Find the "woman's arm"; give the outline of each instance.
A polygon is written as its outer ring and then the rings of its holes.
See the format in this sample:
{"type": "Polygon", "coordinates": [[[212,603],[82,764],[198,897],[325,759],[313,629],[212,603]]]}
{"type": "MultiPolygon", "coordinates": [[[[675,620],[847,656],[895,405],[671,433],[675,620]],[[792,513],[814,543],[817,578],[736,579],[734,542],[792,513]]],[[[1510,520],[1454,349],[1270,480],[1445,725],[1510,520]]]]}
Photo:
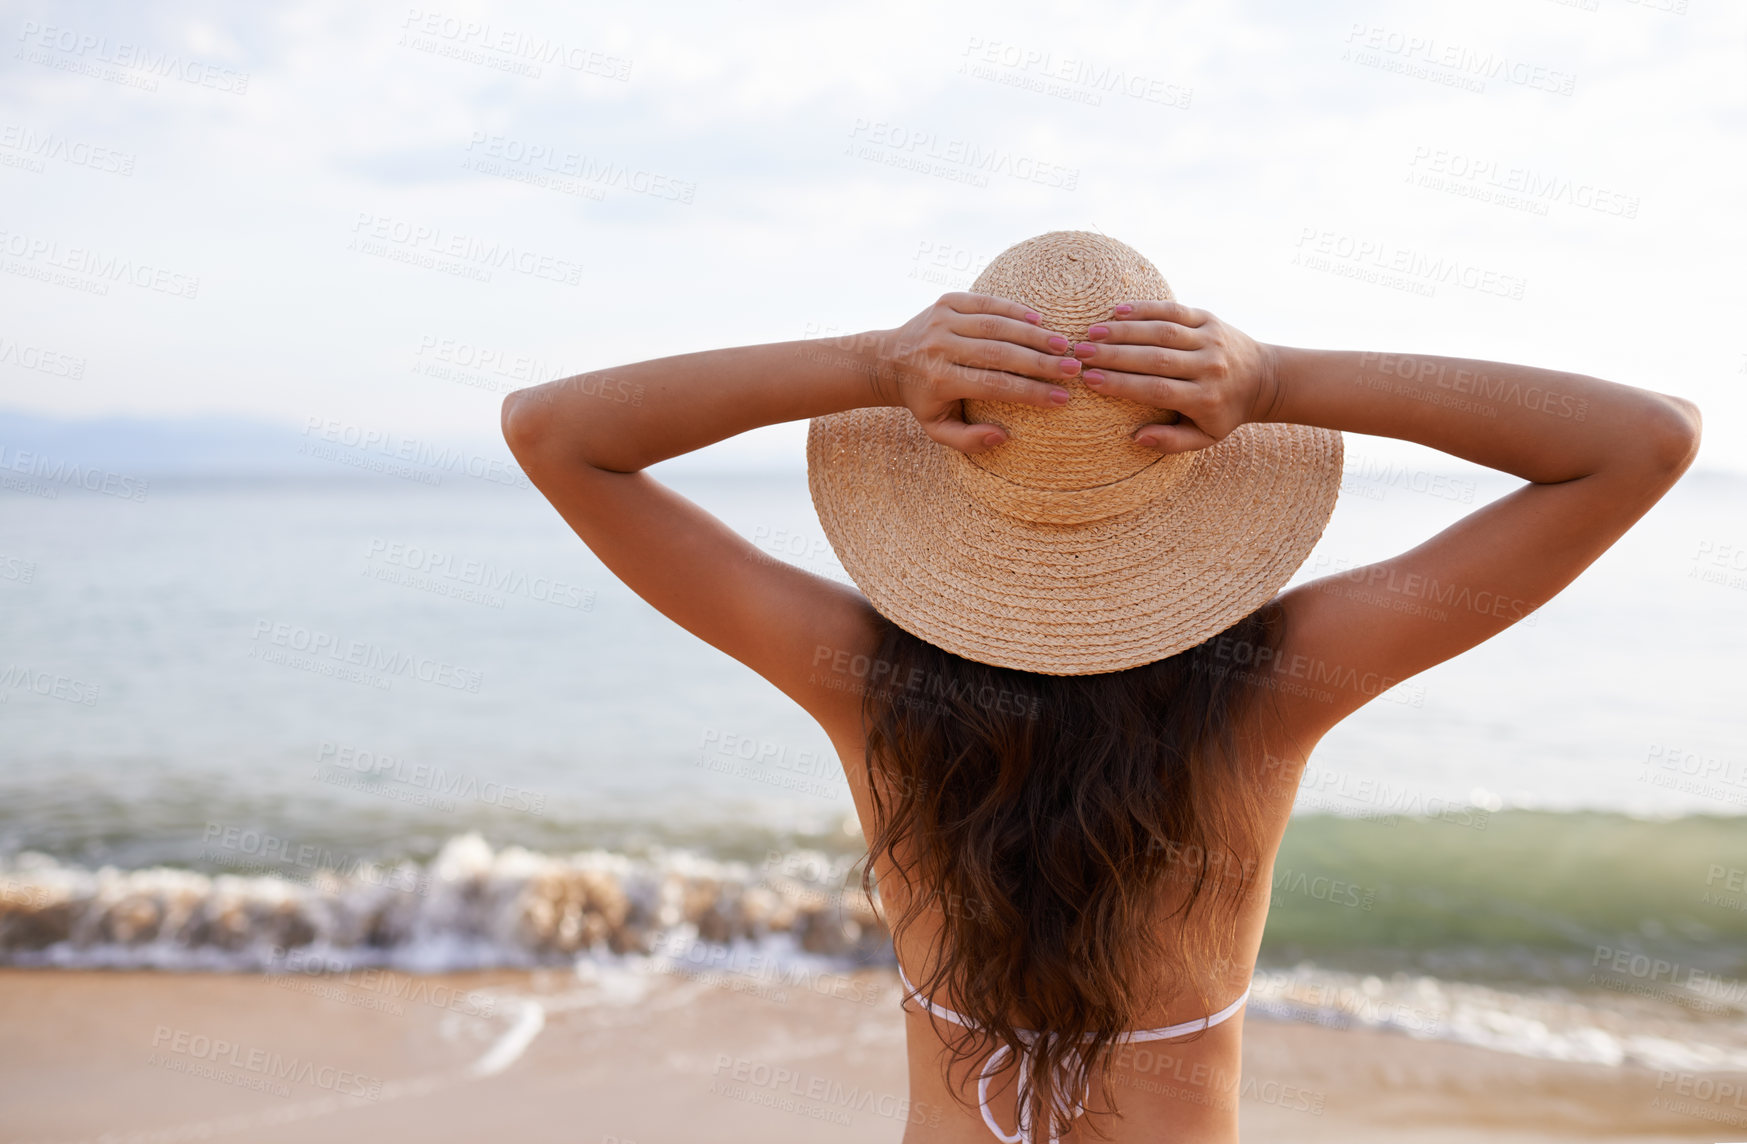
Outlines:
{"type": "Polygon", "coordinates": [[[1300,349],[1269,346],[1273,377],[1256,420],[1305,424],[1414,441],[1538,484],[1564,483],[1608,472],[1668,476],[1654,491],[1658,497],[1690,462],[1699,439],[1698,409],[1683,399],[1573,373],[1488,361],[1436,356],[1300,349]]]}
{"type": "Polygon", "coordinates": [[[905,405],[936,440],[973,452],[987,447],[994,425],[967,425],[960,414],[965,397],[994,397],[1048,406],[1067,393],[1041,379],[1078,373],[1079,362],[1051,352],[1050,337],[1025,308],[1007,300],[951,293],[900,328],[845,337],[751,346],[666,357],[579,375],[516,391],[502,405],[504,436],[528,477],[604,564],[647,602],[695,635],[758,671],[832,730],[858,726],[859,697],[826,667],[842,652],[865,655],[871,646],[872,609],[854,588],[791,566],[759,550],[702,509],[641,471],[644,467],[756,427],[872,405],[905,405]]]}
{"type": "Polygon", "coordinates": [[[1039,405],[1066,403],[1068,392],[1041,379],[1077,375],[1081,364],[1066,353],[1067,343],[1038,328],[1038,316],[1016,303],[979,294],[948,294],[901,328],[832,338],[746,346],[665,357],[566,378],[510,393],[503,405],[504,433],[516,454],[626,474],[757,427],[869,406],[908,405],[935,439],[973,453],[999,443],[986,438],[997,426],[966,426],[960,415],[963,398],[996,398],[1039,405]]]}
{"type": "Polygon", "coordinates": [[[1246,422],[1290,422],[1409,440],[1524,478],[1529,483],[1392,559],[1318,579],[1283,594],[1288,634],[1272,674],[1299,741],[1307,747],[1343,717],[1390,687],[1491,637],[1541,606],[1605,551],[1671,487],[1695,456],[1701,428],[1697,409],[1682,399],[1576,374],[1494,362],[1430,356],[1263,346],[1204,311],[1171,303],[1137,303],[1131,314],[1108,322],[1109,334],[1079,349],[1089,386],[1181,412],[1184,421],[1143,427],[1136,436],[1171,452],[1205,447],[1246,422]]]}
{"type": "Polygon", "coordinates": [[[755,345],[675,355],[577,375],[509,393],[503,404],[503,434],[519,460],[537,465],[584,465],[608,472],[631,473],[753,428],[887,402],[879,395],[873,346],[877,335],[869,333],[835,338],[755,345]]]}

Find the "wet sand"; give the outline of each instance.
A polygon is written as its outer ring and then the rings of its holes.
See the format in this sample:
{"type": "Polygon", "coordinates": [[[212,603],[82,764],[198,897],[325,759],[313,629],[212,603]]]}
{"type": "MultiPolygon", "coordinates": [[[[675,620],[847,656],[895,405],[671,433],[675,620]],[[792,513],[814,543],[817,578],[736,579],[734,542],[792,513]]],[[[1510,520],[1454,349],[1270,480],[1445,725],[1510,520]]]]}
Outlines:
{"type": "MultiPolygon", "coordinates": [[[[488,1142],[492,1144],[692,1144],[697,1141],[897,1143],[906,1124],[903,1036],[895,976],[875,971],[838,979],[827,990],[611,972],[597,979],[556,971],[410,977],[402,974],[265,978],[259,975],[0,970],[0,1141],[130,1144],[175,1140],[488,1142]]],[[[1719,1096],[1702,1078],[1679,1081],[1655,1072],[1547,1062],[1380,1032],[1328,1029],[1252,1018],[1245,1022],[1244,1141],[1706,1141],[1747,1139],[1747,1097],[1719,1096]]]]}

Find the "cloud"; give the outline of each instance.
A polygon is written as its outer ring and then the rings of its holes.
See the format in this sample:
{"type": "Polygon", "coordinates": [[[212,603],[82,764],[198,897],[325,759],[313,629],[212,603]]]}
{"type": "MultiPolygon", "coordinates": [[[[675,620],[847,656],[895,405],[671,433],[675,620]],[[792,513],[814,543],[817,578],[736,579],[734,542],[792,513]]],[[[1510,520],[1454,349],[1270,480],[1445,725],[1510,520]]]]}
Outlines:
{"type": "MultiPolygon", "coordinates": [[[[47,415],[236,415],[293,424],[320,415],[482,440],[495,433],[497,392],[419,369],[431,338],[490,345],[571,371],[714,346],[800,337],[806,329],[891,327],[966,275],[953,268],[1041,230],[1095,226],[1148,252],[1182,293],[1268,340],[1522,360],[1682,393],[1707,409],[1706,465],[1744,468],[1741,219],[1745,13],[1725,6],[1543,0],[1396,7],[1234,2],[1193,5],[904,5],[874,9],[800,5],[345,5],[25,5],[0,31],[19,52],[0,91],[0,337],[80,355],[89,363],[77,383],[0,363],[0,403],[47,415]],[[1525,283],[1520,300],[1442,283],[1429,295],[1293,258],[1324,238],[1525,283]],[[377,227],[446,236],[579,269],[573,281],[434,258],[415,241],[356,242],[377,227]],[[195,297],[77,274],[61,283],[20,241],[198,280],[195,297]],[[127,156],[125,175],[74,155],[127,156]]],[[[799,449],[793,426],[770,433],[776,451],[799,449]]]]}

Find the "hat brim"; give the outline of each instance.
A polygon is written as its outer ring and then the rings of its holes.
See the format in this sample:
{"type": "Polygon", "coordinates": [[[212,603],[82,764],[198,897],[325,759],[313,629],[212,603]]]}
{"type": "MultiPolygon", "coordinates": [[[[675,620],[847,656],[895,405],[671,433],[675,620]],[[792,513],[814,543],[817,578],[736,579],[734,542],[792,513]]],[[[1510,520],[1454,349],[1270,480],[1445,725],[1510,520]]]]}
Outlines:
{"type": "Polygon", "coordinates": [[[1267,603],[1291,577],[1318,541],[1334,509],[1342,474],[1342,435],[1332,430],[1288,424],[1245,424],[1217,444],[1193,454],[1194,464],[1163,494],[1117,516],[1077,525],[1033,523],[997,510],[971,496],[948,472],[948,447],[929,439],[908,409],[871,406],[813,419],[808,436],[808,483],[819,519],[849,577],[880,613],[922,640],[976,662],[1044,674],[1079,675],[1123,670],[1165,658],[1203,642],[1267,603]]]}

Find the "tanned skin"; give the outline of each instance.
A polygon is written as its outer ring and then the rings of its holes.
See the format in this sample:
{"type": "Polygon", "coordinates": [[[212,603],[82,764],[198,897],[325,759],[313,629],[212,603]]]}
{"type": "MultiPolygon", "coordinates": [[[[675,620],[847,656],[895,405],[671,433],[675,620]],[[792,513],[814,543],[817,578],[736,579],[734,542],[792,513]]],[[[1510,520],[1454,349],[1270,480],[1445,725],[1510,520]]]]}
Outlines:
{"type": "MultiPolygon", "coordinates": [[[[1054,408],[1071,397],[1058,381],[1079,375],[1093,393],[1120,396],[1179,415],[1138,429],[1135,439],[1169,454],[1208,447],[1247,423],[1295,423],[1412,441],[1517,477],[1527,483],[1394,558],[1303,584],[1283,594],[1286,640],[1265,670],[1277,679],[1278,721],[1244,731],[1273,806],[1263,875],[1270,871],[1307,757],[1325,732],[1389,687],[1483,642],[1553,598],[1656,503],[1694,460],[1701,432],[1697,408],[1680,398],[1574,373],[1504,363],[1415,354],[1301,349],[1258,342],[1207,311],[1173,301],[1130,300],[1074,344],[1042,327],[1039,316],[1010,299],[951,292],[901,326],[852,336],[721,349],[626,364],[513,392],[503,402],[503,435],[529,478],[612,573],[670,619],[762,675],[817,720],[838,750],[866,835],[872,835],[858,694],[819,666],[821,656],[873,654],[875,613],[858,590],[772,559],[717,519],[642,471],[650,465],[757,427],[868,406],[907,407],[935,442],[974,455],[1004,441],[1005,428],[963,420],[964,399],[994,399],[1054,408]],[[1431,591],[1459,594],[1459,607],[1401,607],[1431,591]]],[[[1100,1120],[1113,1141],[1235,1141],[1242,1021],[1228,1021],[1176,1052],[1170,1084],[1153,1071],[1118,1079],[1123,1118],[1100,1120]]],[[[988,1132],[976,1115],[952,1103],[940,1067],[944,1034],[925,1015],[907,1009],[911,1103],[939,1113],[905,1124],[904,1144],[984,1144],[988,1132]]],[[[1208,995],[1236,996],[1252,971],[1269,903],[1264,892],[1246,909],[1237,963],[1209,970],[1208,995]]],[[[1161,1007],[1150,1026],[1203,1016],[1192,1004],[1161,1007]]],[[[925,949],[899,949],[904,965],[920,965],[925,949]]],[[[1000,1122],[1014,1123],[1010,1084],[1000,1122]]]]}

